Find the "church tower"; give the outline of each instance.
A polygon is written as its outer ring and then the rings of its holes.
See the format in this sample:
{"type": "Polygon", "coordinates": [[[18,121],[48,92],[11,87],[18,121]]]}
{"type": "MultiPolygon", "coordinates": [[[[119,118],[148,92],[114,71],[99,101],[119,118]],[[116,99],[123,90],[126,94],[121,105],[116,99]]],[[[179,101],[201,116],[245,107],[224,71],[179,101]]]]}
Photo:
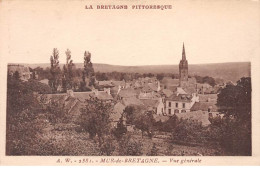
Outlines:
{"type": "Polygon", "coordinates": [[[184,44],[183,42],[182,58],[180,61],[179,66],[179,83],[181,87],[186,87],[188,84],[188,60],[187,62],[186,57],[184,44]]]}

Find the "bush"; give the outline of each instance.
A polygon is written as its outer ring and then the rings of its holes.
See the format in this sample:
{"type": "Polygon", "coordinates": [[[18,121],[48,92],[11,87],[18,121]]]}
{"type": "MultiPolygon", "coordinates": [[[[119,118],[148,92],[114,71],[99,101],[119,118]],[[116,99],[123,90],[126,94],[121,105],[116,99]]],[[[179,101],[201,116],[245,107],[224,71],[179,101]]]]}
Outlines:
{"type": "Polygon", "coordinates": [[[189,119],[184,119],[186,120],[180,119],[178,122],[177,126],[173,129],[172,134],[172,141],[175,143],[180,143],[190,145],[204,144],[207,143],[208,136],[207,135],[206,128],[203,127],[202,124],[197,121],[189,119]]]}
{"type": "Polygon", "coordinates": [[[150,152],[146,154],[148,155],[146,156],[157,156],[158,154],[158,150],[155,143],[153,143],[153,146],[150,152]]]}
{"type": "Polygon", "coordinates": [[[123,137],[119,143],[119,155],[122,156],[139,156],[143,154],[142,149],[142,144],[141,142],[134,139],[132,139],[130,135],[127,135],[123,136],[123,137]]]}
{"type": "Polygon", "coordinates": [[[226,118],[222,120],[220,124],[216,125],[212,125],[210,126],[208,134],[212,141],[219,144],[225,152],[229,154],[230,155],[237,155],[250,156],[251,154],[251,131],[247,126],[240,123],[240,121],[234,119],[226,118]]]}

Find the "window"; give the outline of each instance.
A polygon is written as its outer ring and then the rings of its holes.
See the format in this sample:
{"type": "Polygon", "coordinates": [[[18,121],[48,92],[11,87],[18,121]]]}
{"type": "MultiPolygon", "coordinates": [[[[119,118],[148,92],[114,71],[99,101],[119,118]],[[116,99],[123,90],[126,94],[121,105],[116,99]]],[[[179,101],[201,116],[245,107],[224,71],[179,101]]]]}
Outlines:
{"type": "Polygon", "coordinates": [[[175,105],[178,109],[178,103],[177,103],[175,105]]]}
{"type": "Polygon", "coordinates": [[[185,108],[185,103],[181,104],[183,105],[183,108],[185,108]]]}
{"type": "Polygon", "coordinates": [[[168,109],[168,113],[171,114],[171,109],[168,109]]]}
{"type": "Polygon", "coordinates": [[[169,102],[169,107],[171,107],[171,102],[169,102]]]}
{"type": "Polygon", "coordinates": [[[163,108],[161,108],[161,112],[163,113],[163,108]]]}
{"type": "Polygon", "coordinates": [[[174,113],[179,113],[179,111],[180,110],[176,109],[175,108],[174,113]]]}
{"type": "Polygon", "coordinates": [[[185,113],[187,111],[185,110],[181,110],[181,113],[185,113]]]}

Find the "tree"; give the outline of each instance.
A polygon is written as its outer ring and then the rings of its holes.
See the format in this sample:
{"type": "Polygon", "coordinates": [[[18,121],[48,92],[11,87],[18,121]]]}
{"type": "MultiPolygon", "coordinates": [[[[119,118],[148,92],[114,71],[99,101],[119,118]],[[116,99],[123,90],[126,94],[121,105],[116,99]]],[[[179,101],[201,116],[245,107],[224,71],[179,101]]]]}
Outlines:
{"type": "Polygon", "coordinates": [[[13,76],[14,76],[15,79],[18,80],[20,79],[20,75],[18,71],[15,71],[13,76]]]}
{"type": "Polygon", "coordinates": [[[179,119],[176,126],[173,130],[172,133],[172,141],[173,143],[190,144],[203,144],[208,142],[207,137],[206,128],[203,127],[201,123],[195,120],[191,119],[179,119]]]}
{"type": "Polygon", "coordinates": [[[218,129],[220,134],[219,135],[220,142],[223,148],[234,155],[252,155],[251,130],[251,77],[244,77],[237,81],[237,85],[227,84],[225,88],[221,90],[218,96],[217,104],[220,108],[220,111],[226,115],[222,122],[217,124],[218,129]]]}
{"type": "Polygon", "coordinates": [[[53,52],[53,53],[51,57],[50,56],[51,67],[50,71],[51,75],[51,78],[49,80],[49,85],[52,89],[53,92],[57,92],[58,86],[60,85],[61,75],[60,77],[61,71],[59,65],[59,53],[56,47],[55,49],[54,47],[53,52]]]}
{"type": "Polygon", "coordinates": [[[96,98],[92,97],[92,98],[86,100],[86,103],[85,107],[81,109],[81,112],[79,120],[80,125],[89,133],[90,137],[90,138],[94,138],[96,136],[98,137],[99,147],[103,144],[105,140],[105,136],[109,135],[111,131],[111,126],[110,121],[111,123],[110,115],[111,115],[113,111],[112,104],[107,102],[105,102],[96,98]]]}
{"type": "Polygon", "coordinates": [[[144,108],[142,106],[134,105],[130,105],[128,106],[124,109],[124,113],[126,117],[126,122],[127,124],[131,124],[134,125],[135,123],[135,121],[140,114],[145,113],[144,108]]]}
{"type": "Polygon", "coordinates": [[[127,133],[127,129],[124,123],[123,118],[123,113],[117,124],[117,126],[114,130],[113,132],[115,137],[120,140],[123,136],[123,135],[127,133]]]}
{"type": "Polygon", "coordinates": [[[124,113],[126,114],[126,123],[129,124],[133,124],[134,122],[135,116],[134,112],[135,110],[134,106],[128,106],[124,109],[124,113]]]}
{"type": "Polygon", "coordinates": [[[111,136],[110,135],[106,135],[105,137],[104,135],[104,140],[100,146],[100,155],[102,155],[111,156],[115,150],[116,147],[115,146],[116,143],[115,142],[111,136]]]}
{"type": "Polygon", "coordinates": [[[155,121],[151,112],[146,112],[138,116],[136,120],[134,121],[135,127],[141,130],[142,134],[142,139],[143,137],[144,132],[147,132],[149,138],[152,138],[154,133],[153,134],[154,130],[154,127],[155,121]]]}
{"type": "Polygon", "coordinates": [[[63,67],[63,74],[62,85],[64,90],[66,91],[68,89],[72,89],[73,87],[73,78],[75,74],[74,75],[74,70],[73,70],[75,65],[73,64],[73,60],[71,60],[71,52],[68,48],[65,53],[66,53],[66,63],[63,67]]]}
{"type": "Polygon", "coordinates": [[[198,83],[207,83],[213,87],[216,85],[216,82],[214,78],[207,76],[203,77],[199,76],[196,75],[195,78],[198,83]]]}
{"type": "Polygon", "coordinates": [[[83,80],[82,87],[90,86],[94,86],[95,82],[95,75],[93,66],[91,60],[91,53],[87,51],[85,51],[84,56],[84,69],[82,78],[83,80]]]}
{"type": "Polygon", "coordinates": [[[42,131],[43,127],[42,128],[43,123],[39,122],[39,118],[38,113],[41,108],[34,93],[36,91],[40,91],[44,92],[41,87],[33,82],[28,82],[26,81],[22,82],[15,74],[14,76],[8,75],[7,80],[7,99],[6,132],[6,155],[29,155],[33,153],[31,146],[39,144],[39,141],[37,137],[37,134],[42,131]]]}
{"type": "Polygon", "coordinates": [[[156,76],[157,80],[161,81],[164,77],[164,74],[162,72],[161,74],[157,74],[156,76]]]}
{"type": "Polygon", "coordinates": [[[236,117],[238,120],[247,121],[251,121],[251,78],[249,77],[244,77],[237,81],[237,85],[228,85],[223,89],[222,89],[218,95],[217,104],[222,112],[228,115],[232,115],[236,117]]]}
{"type": "Polygon", "coordinates": [[[172,132],[172,131],[176,126],[178,122],[177,116],[175,114],[174,116],[170,116],[168,120],[164,122],[159,121],[157,122],[156,123],[156,128],[160,131],[168,132],[172,132]]]}

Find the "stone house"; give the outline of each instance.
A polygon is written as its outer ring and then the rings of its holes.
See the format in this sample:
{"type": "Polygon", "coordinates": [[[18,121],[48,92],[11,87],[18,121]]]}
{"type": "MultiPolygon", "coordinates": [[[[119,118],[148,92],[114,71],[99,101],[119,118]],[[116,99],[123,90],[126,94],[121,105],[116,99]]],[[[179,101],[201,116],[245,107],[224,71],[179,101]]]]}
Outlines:
{"type": "Polygon", "coordinates": [[[165,110],[166,114],[171,116],[172,115],[178,113],[180,113],[189,112],[194,103],[192,100],[192,96],[190,95],[183,94],[179,94],[179,95],[174,94],[168,98],[165,98],[165,110]]]}

